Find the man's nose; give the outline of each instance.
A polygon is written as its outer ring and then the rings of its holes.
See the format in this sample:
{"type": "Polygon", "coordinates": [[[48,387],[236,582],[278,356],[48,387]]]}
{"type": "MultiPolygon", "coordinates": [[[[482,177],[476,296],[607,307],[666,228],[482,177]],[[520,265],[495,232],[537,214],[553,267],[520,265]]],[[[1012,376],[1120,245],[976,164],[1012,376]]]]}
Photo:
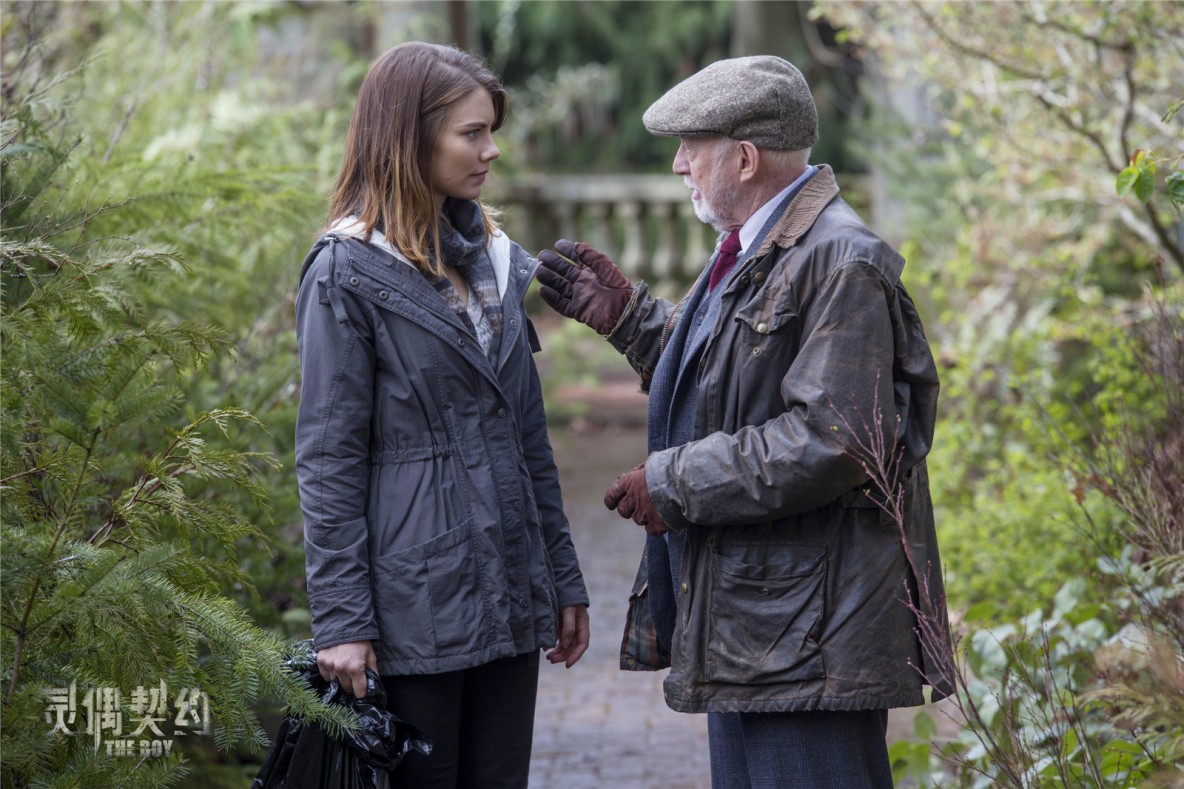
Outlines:
{"type": "Polygon", "coordinates": [[[690,170],[685,151],[685,144],[680,142],[680,144],[673,161],[672,169],[675,174],[684,175],[690,175],[690,170]]]}

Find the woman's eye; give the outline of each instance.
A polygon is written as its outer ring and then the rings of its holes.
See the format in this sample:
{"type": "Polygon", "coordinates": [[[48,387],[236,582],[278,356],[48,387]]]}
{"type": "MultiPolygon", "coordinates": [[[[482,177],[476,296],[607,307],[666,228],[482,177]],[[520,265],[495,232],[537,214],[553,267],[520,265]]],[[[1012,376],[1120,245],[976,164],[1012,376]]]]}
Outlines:
{"type": "Polygon", "coordinates": [[[480,135],[480,130],[472,130],[465,133],[465,135],[468,139],[475,140],[480,135]]]}

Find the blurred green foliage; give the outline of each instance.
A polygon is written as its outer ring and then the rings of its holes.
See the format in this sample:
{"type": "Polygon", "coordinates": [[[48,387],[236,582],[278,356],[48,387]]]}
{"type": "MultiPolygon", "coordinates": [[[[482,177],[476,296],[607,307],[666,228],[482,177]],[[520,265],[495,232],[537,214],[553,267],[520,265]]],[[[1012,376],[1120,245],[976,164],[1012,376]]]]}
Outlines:
{"type": "Polygon", "coordinates": [[[942,370],[943,398],[931,469],[951,608],[961,625],[961,691],[951,703],[958,731],[947,739],[927,715],[918,715],[917,738],[892,747],[897,779],[951,786],[1175,786],[1184,742],[1184,621],[1178,604],[1184,593],[1182,517],[1184,388],[1184,255],[1176,194],[1184,134],[1178,114],[1184,59],[1184,11],[1179,4],[1105,2],[1060,4],[942,3],[821,3],[818,7],[860,52],[876,75],[873,119],[859,134],[864,160],[876,162],[887,186],[877,203],[911,264],[905,275],[918,296],[942,370]]]}
{"type": "MultiPolygon", "coordinates": [[[[149,670],[208,689],[218,718],[216,741],[230,759],[230,786],[242,786],[253,772],[251,751],[267,741],[254,714],[295,695],[278,683],[282,642],[309,635],[300,520],[290,461],[297,383],[292,307],[295,272],[319,225],[348,115],[346,95],[302,96],[301,85],[270,75],[266,56],[284,56],[282,41],[264,53],[259,35],[304,15],[291,4],[156,3],[25,4],[6,7],[4,21],[4,375],[29,376],[79,409],[86,424],[98,419],[102,451],[78,468],[88,502],[71,526],[84,537],[102,532],[104,498],[175,470],[185,489],[160,488],[176,499],[150,525],[115,538],[132,570],[108,576],[122,606],[148,617],[187,606],[215,623],[161,651],[160,642],[176,634],[168,620],[148,620],[158,635],[109,625],[91,638],[73,626],[80,618],[109,621],[111,598],[92,592],[90,607],[72,606],[70,624],[86,662],[44,639],[27,643],[25,658],[30,681],[155,684],[149,670]],[[78,348],[47,346],[51,336],[18,331],[12,321],[29,312],[36,281],[83,283],[70,298],[110,302],[87,331],[51,300],[45,316],[71,333],[78,348]],[[208,414],[256,414],[261,430],[205,430],[185,460],[150,460],[187,422],[209,422],[208,414]],[[197,598],[189,602],[134,585],[147,576],[130,557],[154,555],[156,541],[171,550],[152,569],[197,598]],[[86,387],[105,370],[114,384],[144,342],[159,356],[116,395],[86,387]],[[210,338],[216,350],[184,354],[151,338],[168,333],[210,338]],[[195,457],[246,459],[244,467],[213,473],[192,473],[195,457]],[[37,372],[38,362],[80,365],[55,388],[51,371],[37,372]],[[41,649],[59,650],[51,670],[41,649]],[[28,352],[17,354],[17,336],[28,352]]],[[[5,765],[28,777],[80,773],[126,786],[172,785],[188,771],[191,785],[212,786],[214,748],[183,770],[174,758],[134,769],[138,760],[24,751],[29,742],[52,743],[43,726],[44,699],[24,691],[5,707],[5,765]],[[25,714],[35,715],[33,730],[21,722],[25,714]]],[[[5,611],[22,599],[21,579],[39,571],[14,535],[35,539],[35,520],[15,488],[5,489],[5,553],[5,611]]],[[[19,440],[36,446],[38,400],[6,398],[5,429],[28,431],[19,440]]],[[[5,441],[6,477],[46,450],[19,451],[5,441]]],[[[190,759],[215,742],[189,738],[190,759]]],[[[335,70],[343,82],[356,77],[348,61],[335,70]]],[[[58,507],[47,490],[30,499],[58,507]]]]}
{"type": "MultiPolygon", "coordinates": [[[[943,397],[932,468],[951,604],[963,608],[989,602],[994,618],[1020,617],[1081,569],[1081,542],[1072,523],[1072,481],[1052,455],[1065,441],[1089,443],[1096,421],[1122,421],[1134,408],[1137,379],[1118,370],[1131,356],[1106,352],[1147,317],[1146,298],[1181,277],[1167,189],[1136,214],[1112,186],[1139,144],[1166,154],[1184,140],[1179,117],[1162,117],[1179,97],[1184,19],[1180,7],[1151,3],[1061,4],[1043,11],[1030,4],[942,3],[919,4],[823,3],[818,7],[858,50],[878,78],[870,85],[873,116],[855,135],[863,160],[875,162],[884,186],[874,205],[909,261],[905,276],[918,298],[942,371],[943,397]]],[[[1099,511],[1102,524],[1115,516],[1099,511]]]]}
{"type": "Polygon", "coordinates": [[[494,0],[476,3],[481,52],[513,93],[506,134],[523,140],[525,154],[534,165],[567,172],[618,172],[666,170],[673,155],[669,141],[648,135],[640,119],[645,109],[673,84],[702,67],[728,54],[731,5],[727,0],[690,0],[674,4],[620,0],[494,0]]]}
{"type": "Polygon", "coordinates": [[[207,744],[192,736],[157,760],[110,754],[101,742],[133,737],[134,713],[157,715],[155,732],[170,739],[186,687],[207,693],[216,724],[207,745],[257,751],[267,743],[257,708],[280,702],[340,727],[350,718],[321,708],[314,694],[283,668],[289,640],[273,595],[291,590],[286,608],[299,607],[299,542],[278,536],[293,533],[290,486],[276,458],[285,449],[243,405],[282,426],[294,395],[292,361],[275,355],[277,338],[290,333],[288,280],[298,258],[292,226],[314,226],[319,205],[313,169],[289,164],[317,158],[325,118],[310,107],[280,104],[265,79],[240,83],[236,65],[250,59],[241,44],[255,22],[231,4],[64,5],[24,3],[5,12],[3,106],[0,115],[2,358],[3,422],[3,785],[170,786],[185,778],[209,787],[205,761],[182,758],[207,744]],[[52,736],[46,723],[46,688],[75,689],[67,722],[79,733],[89,692],[123,692],[126,730],[102,730],[100,702],[89,708],[95,736],[52,736]],[[133,689],[161,694],[147,713],[137,708],[133,689]]]}
{"type": "MultiPolygon", "coordinates": [[[[1163,387],[1140,364],[1157,300],[1179,317],[1178,215],[1170,199],[1179,187],[1180,117],[1168,112],[1179,99],[1181,5],[1147,3],[995,4],[838,4],[822,7],[875,77],[865,82],[874,115],[850,119],[859,139],[854,158],[874,164],[878,181],[865,212],[910,259],[905,279],[921,310],[943,373],[942,419],[930,464],[951,605],[970,627],[1006,628],[1070,593],[1075,604],[1041,620],[1059,644],[1097,614],[1107,646],[1144,611],[1126,579],[1150,572],[1131,529],[1131,510],[1093,470],[1132,422],[1171,416],[1163,387]]],[[[186,548],[208,558],[219,591],[280,639],[308,635],[300,516],[292,468],[292,438],[298,385],[292,307],[298,264],[319,229],[356,88],[373,53],[376,14],[391,10],[381,3],[322,4],[278,2],[10,3],[2,19],[5,118],[24,89],[36,134],[17,139],[4,132],[4,243],[47,237],[57,254],[91,260],[105,250],[148,249],[175,265],[165,277],[120,277],[128,310],[166,325],[202,325],[218,336],[221,353],[176,360],[170,405],[103,464],[111,480],[126,480],[168,431],[223,408],[252,413],[266,430],[209,431],[211,450],[277,460],[250,469],[270,508],[260,509],[254,491],[199,478],[186,479],[186,495],[245,513],[261,538],[188,534],[186,548]]],[[[611,171],[667,170],[671,142],[646,135],[639,115],[669,85],[726,53],[735,4],[718,0],[682,3],[499,1],[472,5],[481,49],[514,91],[505,151],[508,167],[611,171]]],[[[615,361],[602,342],[571,324],[553,333],[541,361],[550,393],[566,382],[591,383],[615,361]]],[[[257,757],[248,752],[204,750],[197,744],[190,785],[242,786],[257,757]]],[[[7,257],[3,273],[5,313],[29,296],[30,282],[14,282],[7,257]]],[[[903,745],[893,753],[917,775],[946,767],[903,745]]],[[[1079,669],[1097,649],[1078,640],[1056,669],[1079,669]]],[[[990,642],[971,636],[976,671],[986,672],[990,642]]],[[[440,28],[411,20],[392,34],[397,40],[440,28]]],[[[1118,466],[1139,466],[1147,457],[1127,447],[1113,454],[1118,466]]],[[[1145,688],[1129,680],[1130,695],[1107,702],[1126,711],[1145,688]]],[[[1011,684],[1017,702],[1043,703],[1033,688],[1011,684]]],[[[1160,573],[1148,588],[1175,590],[1179,577],[1160,573]]],[[[1018,672],[1036,653],[1017,651],[1005,661],[1018,672]]],[[[986,766],[992,755],[962,750],[958,757],[986,766]]],[[[18,415],[16,400],[5,400],[5,423],[18,415]]],[[[6,334],[4,364],[16,359],[6,334]]]]}
{"type": "Polygon", "coordinates": [[[80,145],[66,177],[87,187],[68,191],[63,201],[124,203],[118,211],[104,213],[88,224],[80,241],[132,234],[170,249],[192,266],[188,276],[145,294],[155,312],[220,327],[233,343],[233,355],[215,361],[208,371],[186,376],[184,402],[194,413],[215,402],[244,409],[263,419],[269,433],[236,442],[236,449],[270,452],[282,464],[265,479],[275,520],[267,525],[268,551],[246,551],[239,557],[240,567],[253,584],[241,590],[258,596],[252,607],[260,621],[277,626],[290,608],[301,608],[302,553],[296,492],[290,476],[296,380],[292,307],[293,275],[315,231],[323,222],[323,198],[336,166],[327,154],[341,138],[347,117],[343,101],[319,105],[298,95],[297,86],[262,75],[243,78],[262,67],[254,28],[278,23],[282,17],[260,15],[246,4],[101,4],[86,9],[90,62],[79,74],[74,122],[80,145]]]}
{"type": "Polygon", "coordinates": [[[674,149],[670,140],[649,135],[642,123],[642,113],[670,87],[718,59],[757,51],[736,52],[735,47],[774,46],[776,51],[761,53],[785,56],[801,67],[814,89],[822,135],[815,147],[815,159],[828,162],[841,174],[861,168],[845,145],[850,121],[859,114],[859,63],[833,41],[833,30],[823,21],[812,21],[807,17],[808,3],[713,0],[688,0],[677,4],[631,0],[483,0],[475,4],[478,49],[509,88],[511,112],[504,132],[521,160],[517,164],[553,172],[668,172],[674,149]],[[816,57],[819,49],[826,49],[826,63],[816,57]]]}

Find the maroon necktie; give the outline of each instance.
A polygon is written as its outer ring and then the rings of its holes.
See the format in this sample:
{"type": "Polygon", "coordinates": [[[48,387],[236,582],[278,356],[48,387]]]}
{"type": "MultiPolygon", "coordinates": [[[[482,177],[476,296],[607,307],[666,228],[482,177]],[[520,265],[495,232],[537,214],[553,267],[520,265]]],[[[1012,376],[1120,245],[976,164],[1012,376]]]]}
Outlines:
{"type": "Polygon", "coordinates": [[[724,240],[709,277],[709,291],[714,289],[724,278],[736,263],[737,259],[737,254],[741,249],[739,237],[739,228],[731,232],[724,240]]]}

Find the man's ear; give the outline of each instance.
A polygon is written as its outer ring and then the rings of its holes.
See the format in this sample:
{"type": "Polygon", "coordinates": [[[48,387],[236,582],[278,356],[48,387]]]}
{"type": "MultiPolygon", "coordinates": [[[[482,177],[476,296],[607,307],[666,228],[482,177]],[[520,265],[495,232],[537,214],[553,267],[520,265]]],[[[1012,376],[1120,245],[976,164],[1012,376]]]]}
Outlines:
{"type": "Polygon", "coordinates": [[[740,182],[751,180],[756,177],[759,171],[760,159],[760,151],[755,145],[748,141],[739,141],[739,171],[738,171],[740,182]]]}

